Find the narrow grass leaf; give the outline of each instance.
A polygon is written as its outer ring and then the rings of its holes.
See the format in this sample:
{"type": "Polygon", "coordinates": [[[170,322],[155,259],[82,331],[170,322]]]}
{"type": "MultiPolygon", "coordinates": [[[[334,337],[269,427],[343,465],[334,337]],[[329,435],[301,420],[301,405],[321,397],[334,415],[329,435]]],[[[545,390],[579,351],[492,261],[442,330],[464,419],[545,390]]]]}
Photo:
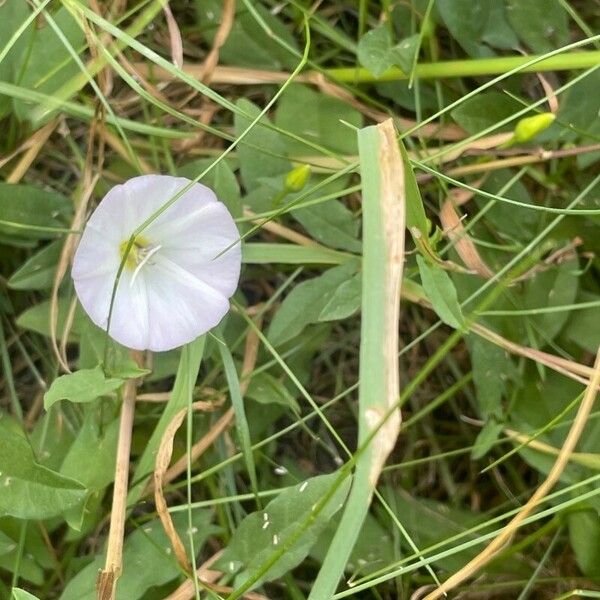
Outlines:
{"type": "Polygon", "coordinates": [[[357,459],[353,484],[341,521],[309,596],[309,600],[321,600],[332,597],[345,568],[369,508],[372,496],[384,463],[395,444],[400,429],[400,414],[398,410],[390,411],[399,399],[398,340],[399,302],[404,257],[405,193],[404,163],[400,153],[393,122],[389,120],[378,126],[362,129],[359,133],[359,148],[363,189],[363,247],[362,304],[359,385],[359,445],[370,438],[370,443],[357,459]]]}

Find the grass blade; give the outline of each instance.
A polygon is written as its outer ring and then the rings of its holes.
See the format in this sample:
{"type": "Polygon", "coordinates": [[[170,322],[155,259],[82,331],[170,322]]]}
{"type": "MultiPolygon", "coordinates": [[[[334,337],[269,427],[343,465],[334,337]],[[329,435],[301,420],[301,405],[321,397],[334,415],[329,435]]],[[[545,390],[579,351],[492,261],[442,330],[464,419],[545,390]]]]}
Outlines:
{"type": "MultiPolygon", "coordinates": [[[[359,445],[368,438],[397,401],[399,394],[398,351],[398,327],[400,290],[404,253],[405,210],[404,165],[399,149],[392,120],[377,126],[365,128],[359,132],[359,148],[363,189],[363,267],[359,399],[359,445]]],[[[357,460],[353,485],[340,523],[308,600],[323,600],[331,598],[341,577],[368,510],[375,486],[387,457],[395,445],[400,426],[400,412],[394,411],[372,439],[370,444],[357,460]]]]}

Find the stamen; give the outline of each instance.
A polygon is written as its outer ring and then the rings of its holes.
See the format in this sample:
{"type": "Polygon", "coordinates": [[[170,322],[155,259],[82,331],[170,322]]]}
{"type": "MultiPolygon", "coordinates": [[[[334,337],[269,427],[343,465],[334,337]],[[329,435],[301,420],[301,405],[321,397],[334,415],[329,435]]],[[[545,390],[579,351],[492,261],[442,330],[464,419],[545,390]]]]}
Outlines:
{"type": "Polygon", "coordinates": [[[148,251],[147,252],[141,261],[137,266],[132,276],[130,283],[130,287],[133,286],[136,278],[141,269],[157,251],[163,247],[161,245],[157,245],[148,251]]]}

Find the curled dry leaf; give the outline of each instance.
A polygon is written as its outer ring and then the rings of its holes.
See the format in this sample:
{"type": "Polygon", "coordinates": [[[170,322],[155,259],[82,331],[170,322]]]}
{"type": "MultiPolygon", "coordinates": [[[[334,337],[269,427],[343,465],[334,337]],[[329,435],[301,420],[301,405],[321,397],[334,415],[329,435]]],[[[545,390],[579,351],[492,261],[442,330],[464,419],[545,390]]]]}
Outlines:
{"type": "MultiPolygon", "coordinates": [[[[174,526],[166,501],[163,490],[164,476],[168,468],[172,456],[174,436],[181,425],[188,412],[187,407],[177,413],[164,431],[156,456],[154,475],[154,495],[157,513],[173,548],[176,557],[180,565],[186,572],[190,573],[192,569],[187,557],[185,548],[174,526]]],[[[202,401],[192,403],[192,409],[207,411],[214,409],[216,405],[202,401]]]]}

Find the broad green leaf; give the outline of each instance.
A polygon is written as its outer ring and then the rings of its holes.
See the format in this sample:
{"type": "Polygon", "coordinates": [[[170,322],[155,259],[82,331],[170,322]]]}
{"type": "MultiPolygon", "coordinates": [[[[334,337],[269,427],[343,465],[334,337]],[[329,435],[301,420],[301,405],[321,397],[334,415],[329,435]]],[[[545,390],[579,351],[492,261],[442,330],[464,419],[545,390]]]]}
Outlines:
{"type": "MultiPolygon", "coordinates": [[[[213,190],[221,202],[225,204],[234,217],[241,217],[243,212],[239,185],[235,176],[228,162],[221,161],[199,182],[209,187],[213,190]]],[[[190,179],[194,179],[215,161],[212,159],[199,159],[185,164],[177,169],[178,175],[186,177],[190,179]]]]}
{"type": "MultiPolygon", "coordinates": [[[[569,319],[565,329],[565,334],[569,340],[591,353],[595,353],[600,345],[600,327],[598,327],[598,306],[589,308],[568,313],[569,319]]],[[[600,296],[586,292],[581,292],[578,298],[578,302],[593,302],[600,301],[600,296]]]]}
{"type": "Polygon", "coordinates": [[[357,253],[361,251],[362,245],[358,237],[359,222],[348,208],[341,202],[337,200],[331,200],[327,202],[292,211],[293,215],[311,235],[315,239],[327,246],[357,253]]]}
{"type": "Polygon", "coordinates": [[[0,484],[2,491],[0,495],[0,515],[10,515],[23,519],[45,519],[62,514],[66,511],[80,504],[88,492],[81,483],[42,466],[36,461],[33,451],[26,437],[5,419],[0,419],[0,484]]]}
{"type": "Polygon", "coordinates": [[[507,22],[507,15],[503,3],[496,0],[479,0],[475,2],[468,0],[437,0],[435,6],[452,36],[470,56],[477,57],[493,56],[494,52],[490,47],[505,48],[516,48],[518,44],[517,38],[507,22]]]}
{"type": "Polygon", "coordinates": [[[278,404],[299,413],[300,408],[296,400],[280,380],[265,372],[261,372],[253,376],[250,382],[245,396],[261,404],[278,404]]]}
{"type": "Polygon", "coordinates": [[[600,516],[596,510],[582,510],[577,512],[573,512],[568,515],[569,539],[576,556],[578,566],[586,577],[595,578],[600,577],[600,516]]]}
{"type": "MultiPolygon", "coordinates": [[[[22,75],[18,84],[29,89],[51,95],[74,76],[80,72],[79,68],[63,43],[49,24],[45,24],[42,28],[36,28],[30,51],[24,55],[25,61],[19,68],[22,75]]],[[[62,7],[52,15],[56,24],[75,51],[79,51],[85,40],[84,32],[77,22],[66,8],[62,7]]],[[[31,105],[22,101],[15,101],[15,111],[22,120],[30,117],[31,105]]]]}
{"type": "Polygon", "coordinates": [[[39,598],[28,592],[22,589],[18,588],[12,588],[12,598],[15,600],[39,600],[39,598]]]}
{"type": "Polygon", "coordinates": [[[502,419],[503,415],[502,400],[508,380],[513,374],[513,366],[505,350],[494,344],[482,338],[473,336],[469,343],[471,361],[473,372],[473,379],[477,393],[477,399],[481,416],[486,420],[491,417],[502,419]]]}
{"type": "Polygon", "coordinates": [[[97,411],[91,410],[86,413],[84,421],[62,464],[60,471],[65,476],[74,478],[83,483],[90,491],[101,491],[113,481],[119,424],[118,418],[101,426],[98,423],[97,411]]]}
{"type": "Polygon", "coordinates": [[[416,52],[418,48],[420,34],[414,34],[402,40],[391,49],[394,64],[398,66],[405,74],[410,74],[413,66],[416,52]]]}
{"type": "MultiPolygon", "coordinates": [[[[252,0],[253,7],[268,29],[268,33],[242,3],[237,3],[238,8],[233,26],[223,45],[219,51],[220,62],[226,64],[263,69],[283,70],[295,68],[299,58],[277,41],[277,37],[294,51],[299,52],[297,43],[283,23],[259,2],[252,0]]],[[[216,31],[221,19],[223,3],[219,0],[196,0],[195,4],[199,22],[203,35],[209,44],[213,44],[216,31]]]]}
{"type": "MultiPolygon", "coordinates": [[[[523,108],[521,103],[506,94],[492,91],[478,94],[462,103],[455,109],[451,113],[453,119],[464,129],[469,133],[474,134],[479,132],[512,115],[523,108]]],[[[506,125],[497,131],[511,131],[514,127],[514,123],[506,125]]]]}
{"type": "Polygon", "coordinates": [[[347,264],[332,268],[319,276],[299,284],[287,295],[272,321],[269,330],[268,337],[273,345],[279,345],[291,339],[300,333],[308,325],[319,321],[320,314],[333,296],[338,287],[355,273],[357,267],[353,264],[347,264]]]}
{"type": "MultiPolygon", "coordinates": [[[[285,152],[285,145],[280,135],[276,132],[259,124],[268,122],[267,117],[263,117],[246,136],[238,148],[241,178],[247,192],[259,186],[261,178],[271,177],[287,173],[291,168],[290,162],[284,158],[285,152]]],[[[250,119],[236,113],[234,120],[235,135],[239,136],[250,124],[252,119],[260,115],[260,110],[255,104],[241,97],[236,104],[245,113],[249,115],[250,119]]]]}
{"type": "MultiPolygon", "coordinates": [[[[263,564],[281,544],[285,544],[303,522],[311,518],[313,507],[327,492],[338,476],[338,472],[327,475],[318,476],[283,491],[262,510],[252,513],[245,518],[236,530],[222,557],[217,561],[221,569],[232,574],[237,572],[236,585],[240,585],[263,564]]],[[[254,588],[262,582],[276,579],[295,567],[306,557],[312,546],[328,524],[330,519],[341,508],[351,481],[347,479],[334,494],[332,498],[295,543],[286,552],[253,586],[254,588]]]]}
{"type": "Polygon", "coordinates": [[[394,62],[391,50],[392,44],[391,34],[386,24],[382,24],[364,34],[359,42],[358,49],[358,58],[361,64],[377,77],[381,76],[386,70],[393,66],[394,62]]]}
{"type": "MultiPolygon", "coordinates": [[[[279,99],[275,116],[275,124],[279,127],[294,134],[300,138],[318,144],[343,155],[355,155],[357,151],[356,136],[354,129],[341,121],[358,128],[362,127],[363,118],[360,112],[341,100],[331,97],[300,84],[293,84],[288,87],[279,99]]],[[[298,156],[315,155],[315,150],[299,141],[287,137],[282,140],[289,157],[298,156]]]]}
{"type": "Polygon", "coordinates": [[[428,263],[425,259],[418,255],[417,260],[420,275],[424,291],[431,302],[435,311],[442,321],[454,328],[461,328],[464,323],[464,318],[459,304],[455,287],[450,277],[442,268],[437,265],[428,263]]]}
{"type": "Polygon", "coordinates": [[[12,184],[0,182],[0,232],[6,233],[18,238],[39,239],[46,239],[55,237],[61,234],[51,230],[58,228],[68,228],[68,217],[73,209],[69,200],[56,192],[25,184],[12,184]]]}
{"type": "MultiPolygon", "coordinates": [[[[0,51],[4,50],[4,45],[9,41],[13,34],[25,21],[31,12],[27,2],[11,1],[6,1],[0,4],[0,51]]],[[[19,74],[19,66],[26,51],[30,37],[34,32],[33,28],[29,27],[17,40],[5,58],[0,64],[0,81],[11,83],[15,83],[19,74]]],[[[12,103],[9,96],[0,95],[0,119],[9,113],[12,103]]]]}
{"type": "MultiPolygon", "coordinates": [[[[366,517],[346,566],[346,573],[359,573],[363,576],[376,571],[388,563],[395,550],[395,544],[389,529],[380,524],[377,518],[369,513],[366,517]]],[[[339,522],[337,514],[311,550],[310,555],[321,564],[324,560],[327,550],[330,545],[339,522]]]]}
{"type": "Polygon", "coordinates": [[[570,37],[567,13],[558,0],[507,0],[507,13],[509,22],[523,43],[527,45],[532,52],[539,53],[549,52],[569,43],[570,37]]]}
{"type": "MultiPolygon", "coordinates": [[[[116,600],[140,600],[150,597],[151,588],[161,586],[181,576],[181,570],[172,552],[171,545],[159,520],[153,520],[142,525],[126,538],[123,551],[123,572],[118,581],[116,600]]],[[[96,579],[98,571],[104,566],[104,553],[99,553],[93,561],[72,577],[61,595],[59,600],[96,600],[96,579]]],[[[211,511],[193,510],[193,532],[195,548],[200,549],[207,537],[217,532],[217,528],[211,525],[211,511]]],[[[188,540],[188,527],[187,514],[182,511],[173,515],[174,526],[183,540],[188,540]]]]}
{"type": "MultiPolygon", "coordinates": [[[[492,202],[493,206],[486,210],[486,220],[493,228],[496,235],[502,239],[512,241],[516,240],[530,241],[538,222],[538,215],[533,211],[526,208],[522,208],[504,203],[500,200],[495,201],[488,198],[477,197],[475,200],[478,206],[482,208],[492,202]]],[[[521,181],[513,182],[507,190],[506,186],[514,175],[510,170],[502,169],[490,173],[482,187],[486,191],[497,195],[502,189],[506,190],[500,195],[508,197],[524,204],[531,204],[532,200],[528,190],[521,181]]]]}
{"type": "Polygon", "coordinates": [[[12,275],[8,281],[9,287],[20,290],[32,290],[47,289],[51,287],[63,244],[62,240],[57,240],[49,244],[33,255],[20,266],[12,275]]]}
{"type": "MultiPolygon", "coordinates": [[[[555,267],[546,270],[539,273],[534,277],[526,281],[524,289],[524,307],[532,309],[537,308],[550,308],[558,306],[570,305],[574,302],[577,295],[579,280],[579,276],[577,272],[579,268],[577,259],[562,262],[555,267]]],[[[539,334],[543,343],[552,340],[562,329],[571,314],[566,310],[524,317],[530,320],[539,334]]]]}
{"type": "Polygon", "coordinates": [[[360,308],[361,304],[361,284],[362,278],[360,272],[356,274],[341,284],[334,292],[328,303],[324,306],[319,316],[319,321],[331,321],[344,319],[349,317],[356,313],[360,308]]]}
{"type": "Polygon", "coordinates": [[[73,373],[63,375],[55,379],[48,390],[44,395],[44,407],[48,410],[56,401],[65,400],[76,403],[86,403],[91,402],[97,398],[117,390],[123,383],[123,379],[111,378],[107,378],[101,366],[97,366],[92,369],[82,369],[73,373]]]}

